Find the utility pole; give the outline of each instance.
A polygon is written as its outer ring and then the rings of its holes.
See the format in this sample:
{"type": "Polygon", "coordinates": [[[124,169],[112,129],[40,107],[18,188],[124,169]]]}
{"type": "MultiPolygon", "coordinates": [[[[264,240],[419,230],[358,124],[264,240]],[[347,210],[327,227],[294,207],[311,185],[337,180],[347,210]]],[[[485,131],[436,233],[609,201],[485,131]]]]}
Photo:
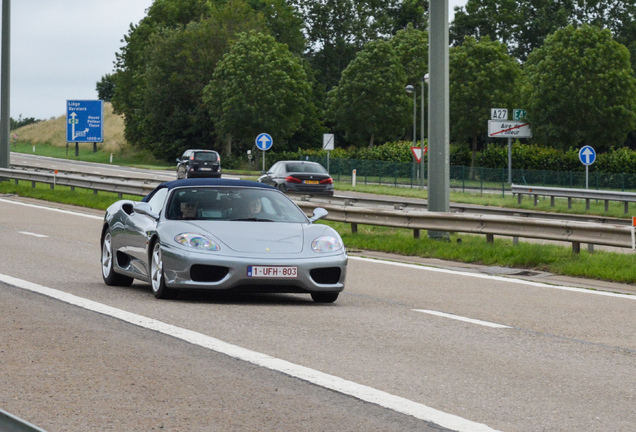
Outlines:
{"type": "MultiPolygon", "coordinates": [[[[429,2],[430,23],[429,56],[429,78],[430,82],[429,93],[429,136],[428,159],[429,168],[428,179],[428,211],[439,212],[450,212],[449,193],[450,174],[449,157],[449,26],[448,0],[434,0],[429,2]]],[[[428,237],[438,239],[448,239],[450,235],[446,232],[428,230],[428,237]]]]}
{"type": "Polygon", "coordinates": [[[0,66],[0,164],[0,168],[10,168],[10,0],[2,0],[2,18],[0,66]]]}

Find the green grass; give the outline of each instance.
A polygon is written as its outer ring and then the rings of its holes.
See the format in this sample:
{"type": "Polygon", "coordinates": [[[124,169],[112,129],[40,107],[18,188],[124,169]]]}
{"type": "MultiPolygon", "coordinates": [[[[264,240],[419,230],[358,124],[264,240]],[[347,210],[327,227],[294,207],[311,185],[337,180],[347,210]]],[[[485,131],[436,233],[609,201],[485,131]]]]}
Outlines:
{"type": "MultiPolygon", "coordinates": [[[[372,250],[404,255],[486,265],[539,270],[556,274],[633,284],[636,280],[636,256],[627,250],[623,253],[611,253],[598,250],[591,255],[586,249],[579,254],[573,254],[569,245],[565,246],[520,242],[516,246],[508,239],[496,236],[494,244],[487,244],[484,236],[451,234],[450,241],[430,240],[424,232],[420,239],[414,239],[412,230],[359,225],[357,234],[352,234],[349,224],[326,222],[340,232],[348,250],[372,250]]],[[[482,194],[451,192],[451,202],[458,203],[548,211],[557,212],[624,217],[622,203],[610,203],[610,212],[604,212],[604,202],[592,202],[590,210],[586,212],[584,200],[575,201],[572,209],[568,209],[566,200],[556,200],[556,207],[550,207],[550,199],[539,200],[539,206],[535,207],[531,198],[525,198],[520,206],[515,198],[495,193],[482,194]]],[[[118,194],[102,192],[94,195],[93,191],[58,186],[52,191],[49,185],[37,184],[33,189],[31,182],[21,181],[16,185],[14,181],[0,182],[0,194],[10,194],[104,210],[111,204],[120,199],[118,194]]],[[[353,189],[349,183],[337,182],[336,190],[343,191],[351,190],[368,193],[427,199],[426,191],[418,188],[402,188],[386,186],[358,185],[353,189]]],[[[74,155],[74,148],[69,149],[70,156],[66,157],[64,149],[41,145],[36,147],[36,154],[49,156],[108,163],[111,154],[92,155],[92,149],[83,148],[78,159],[74,155]]],[[[157,168],[167,168],[165,164],[148,163],[146,158],[133,154],[120,154],[116,163],[120,165],[151,166],[157,168]]],[[[240,172],[243,178],[256,179],[259,174],[240,172]]],[[[140,200],[138,196],[124,196],[125,199],[140,200]]],[[[31,152],[24,144],[22,148],[26,154],[31,152]]]]}
{"type": "Polygon", "coordinates": [[[349,224],[330,222],[324,222],[337,230],[341,235],[345,244],[349,250],[372,250],[403,255],[485,265],[538,270],[562,275],[628,283],[636,283],[636,259],[634,254],[597,251],[592,254],[583,249],[580,254],[572,254],[571,247],[567,246],[520,242],[515,246],[511,239],[496,237],[494,243],[488,245],[484,236],[452,233],[449,241],[432,240],[423,235],[419,239],[415,239],[411,230],[359,225],[357,233],[352,234],[349,224]]]}
{"type": "MultiPolygon", "coordinates": [[[[91,190],[77,188],[73,191],[70,187],[64,186],[55,186],[52,190],[48,184],[37,183],[33,188],[30,181],[19,181],[17,185],[12,181],[0,182],[0,194],[15,195],[37,199],[45,201],[54,202],[90,208],[104,210],[113,203],[120,199],[118,193],[100,192],[96,194],[91,190]]],[[[142,197],[124,194],[121,199],[129,199],[138,201],[142,197]]]]}
{"type": "MultiPolygon", "coordinates": [[[[104,150],[98,145],[98,151],[93,153],[93,144],[89,143],[84,143],[80,144],[78,149],[79,156],[75,156],[75,144],[69,144],[68,147],[61,147],[43,144],[35,144],[19,142],[15,146],[11,143],[11,151],[17,153],[30,154],[72,160],[79,160],[88,162],[105,163],[110,163],[111,153],[104,150]]],[[[177,164],[166,164],[165,162],[157,160],[146,151],[139,151],[132,148],[126,148],[113,154],[113,163],[119,165],[131,166],[140,168],[153,169],[159,169],[174,168],[177,164]]]]}

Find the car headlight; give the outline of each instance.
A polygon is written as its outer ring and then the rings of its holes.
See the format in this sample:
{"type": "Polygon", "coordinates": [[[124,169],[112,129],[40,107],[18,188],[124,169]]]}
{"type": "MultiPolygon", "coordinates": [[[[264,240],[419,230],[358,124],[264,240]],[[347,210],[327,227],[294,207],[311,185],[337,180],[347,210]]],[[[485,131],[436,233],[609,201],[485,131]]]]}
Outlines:
{"type": "Polygon", "coordinates": [[[174,240],[178,243],[182,245],[191,247],[197,249],[201,249],[211,251],[216,251],[220,250],[220,246],[213,240],[203,235],[198,234],[194,233],[182,233],[175,236],[174,240]]]}
{"type": "Polygon", "coordinates": [[[343,245],[339,238],[331,236],[323,236],[315,239],[312,243],[312,249],[316,252],[322,253],[329,252],[334,252],[339,250],[343,248],[343,245]]]}

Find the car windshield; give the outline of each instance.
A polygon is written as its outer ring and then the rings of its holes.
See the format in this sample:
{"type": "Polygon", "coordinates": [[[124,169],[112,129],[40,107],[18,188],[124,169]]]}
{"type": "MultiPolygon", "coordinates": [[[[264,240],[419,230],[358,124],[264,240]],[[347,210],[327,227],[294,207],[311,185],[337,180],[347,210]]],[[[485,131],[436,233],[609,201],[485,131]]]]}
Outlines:
{"type": "Polygon", "coordinates": [[[166,215],[167,219],[225,221],[244,221],[306,223],[308,220],[304,213],[286,196],[278,191],[262,188],[216,187],[204,186],[206,187],[189,187],[174,189],[168,202],[166,215]]]}
{"type": "Polygon", "coordinates": [[[197,161],[211,161],[213,162],[217,160],[217,154],[212,152],[196,152],[195,155],[194,159],[197,161]]]}

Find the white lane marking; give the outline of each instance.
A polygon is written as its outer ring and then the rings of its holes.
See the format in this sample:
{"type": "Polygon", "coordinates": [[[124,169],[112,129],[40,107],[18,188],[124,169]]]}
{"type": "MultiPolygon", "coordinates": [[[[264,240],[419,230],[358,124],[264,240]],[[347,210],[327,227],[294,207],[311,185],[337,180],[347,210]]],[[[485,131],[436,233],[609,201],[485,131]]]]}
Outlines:
{"type": "Polygon", "coordinates": [[[41,209],[57,212],[65,214],[69,214],[84,217],[101,220],[104,220],[103,216],[99,216],[78,212],[49,207],[40,205],[32,204],[16,201],[4,199],[0,198],[0,202],[8,203],[12,204],[41,209]]]}
{"type": "Polygon", "coordinates": [[[567,291],[585,294],[597,295],[632,300],[636,300],[636,295],[614,293],[605,291],[565,286],[556,285],[519,279],[512,277],[505,277],[454,270],[447,269],[425,265],[412,264],[371,258],[357,257],[349,255],[348,259],[374,263],[383,264],[434,272],[450,274],[460,276],[478,278],[517,284],[521,284],[538,287],[567,291]]]}
{"type": "Polygon", "coordinates": [[[57,290],[5,275],[0,274],[0,282],[57,299],[64,302],[145,328],[178,338],[195,345],[202,347],[285,374],[346,395],[407,415],[459,432],[496,432],[495,430],[483,424],[473,422],[460,417],[440,411],[419,403],[366,386],[264,354],[246,349],[203,334],[182,328],[140,315],[132,313],[57,290]]]}
{"type": "Polygon", "coordinates": [[[442,312],[429,310],[413,309],[413,311],[420,312],[428,314],[452,319],[469,323],[476,324],[493,328],[512,328],[512,327],[500,324],[469,318],[457,315],[450,314],[442,312]]]}
{"type": "Polygon", "coordinates": [[[48,238],[49,236],[41,234],[34,233],[25,231],[18,231],[18,233],[22,234],[36,237],[41,238],[48,238]]]}

